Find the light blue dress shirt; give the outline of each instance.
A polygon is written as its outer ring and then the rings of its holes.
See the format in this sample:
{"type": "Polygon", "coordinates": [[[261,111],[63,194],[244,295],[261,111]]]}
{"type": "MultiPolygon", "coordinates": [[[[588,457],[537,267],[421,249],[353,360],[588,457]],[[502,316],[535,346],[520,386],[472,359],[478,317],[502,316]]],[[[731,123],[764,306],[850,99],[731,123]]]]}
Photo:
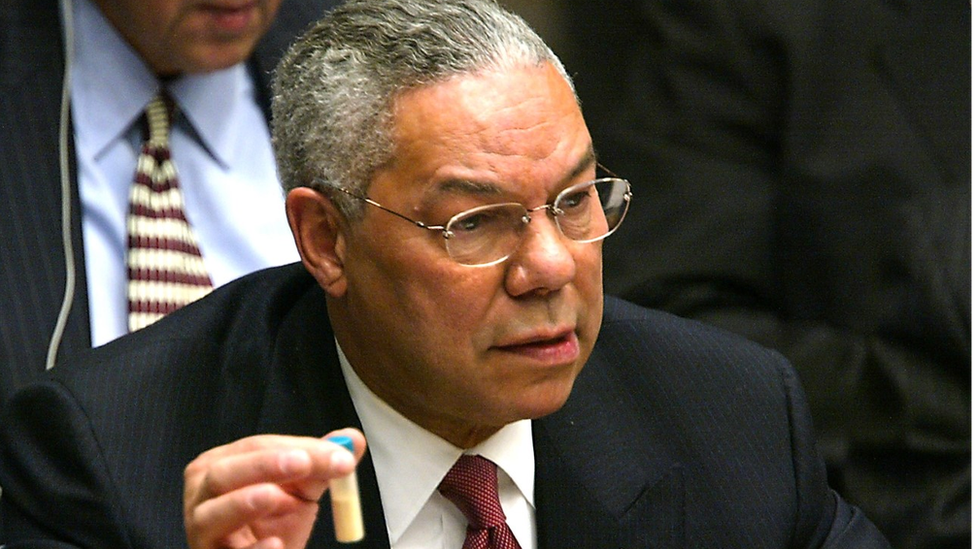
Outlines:
{"type": "MultiPolygon", "coordinates": [[[[277,178],[267,123],[256,97],[256,89],[244,63],[218,72],[183,76],[166,85],[180,109],[170,136],[171,149],[185,201],[187,217],[194,230],[212,282],[218,286],[258,269],[296,261],[298,256],[285,216],[283,194],[277,178]]],[[[72,117],[77,158],[93,347],[100,345],[127,333],[126,221],[129,191],[141,143],[140,117],[146,105],[161,87],[155,76],[89,0],[74,2],[75,56],[71,74],[72,117]]]]}

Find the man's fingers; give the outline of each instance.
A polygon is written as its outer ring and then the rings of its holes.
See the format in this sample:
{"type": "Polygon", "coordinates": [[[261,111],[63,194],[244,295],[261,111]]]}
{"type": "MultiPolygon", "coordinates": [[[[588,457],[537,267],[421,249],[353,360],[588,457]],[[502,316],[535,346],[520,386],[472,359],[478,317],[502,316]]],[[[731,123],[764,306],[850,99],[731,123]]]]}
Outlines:
{"type": "Polygon", "coordinates": [[[339,445],[321,438],[274,435],[261,435],[239,440],[203,453],[185,468],[184,513],[188,537],[193,547],[274,547],[307,538],[318,511],[318,501],[326,490],[330,480],[354,471],[357,461],[365,453],[365,440],[361,432],[352,429],[346,429],[329,434],[347,436],[353,439],[354,455],[339,445]]]}
{"type": "MultiPolygon", "coordinates": [[[[327,440],[307,437],[288,437],[269,435],[244,439],[206,452],[186,467],[185,476],[187,490],[193,489],[195,493],[188,493],[189,499],[200,501],[216,497],[251,484],[270,483],[286,484],[308,479],[323,487],[330,478],[347,474],[355,468],[355,461],[351,459],[347,451],[327,440]]],[[[345,430],[336,432],[353,437],[357,456],[361,456],[365,450],[365,443],[361,434],[354,430],[345,430]]],[[[321,496],[321,490],[315,490],[311,492],[303,491],[294,494],[306,499],[315,499],[321,496]]]]}
{"type": "Polygon", "coordinates": [[[295,506],[294,499],[275,484],[262,484],[250,486],[204,501],[193,508],[188,519],[188,527],[198,532],[205,532],[210,542],[216,542],[239,532],[245,526],[262,518],[267,515],[276,513],[289,506],[295,506]]]}
{"type": "Polygon", "coordinates": [[[198,501],[208,500],[250,485],[265,483],[284,483],[309,476],[313,469],[313,458],[305,449],[281,449],[273,448],[251,451],[244,454],[230,455],[212,462],[205,470],[201,471],[202,477],[196,495],[198,501]]]}

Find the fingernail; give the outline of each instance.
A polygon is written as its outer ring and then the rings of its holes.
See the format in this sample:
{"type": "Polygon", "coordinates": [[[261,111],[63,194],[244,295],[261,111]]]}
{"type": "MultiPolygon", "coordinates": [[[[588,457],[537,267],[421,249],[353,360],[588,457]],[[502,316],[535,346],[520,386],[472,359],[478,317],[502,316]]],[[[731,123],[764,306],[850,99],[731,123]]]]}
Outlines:
{"type": "Polygon", "coordinates": [[[346,473],[350,472],[355,469],[354,459],[351,453],[344,451],[334,451],[331,456],[331,466],[335,472],[346,473]]]}

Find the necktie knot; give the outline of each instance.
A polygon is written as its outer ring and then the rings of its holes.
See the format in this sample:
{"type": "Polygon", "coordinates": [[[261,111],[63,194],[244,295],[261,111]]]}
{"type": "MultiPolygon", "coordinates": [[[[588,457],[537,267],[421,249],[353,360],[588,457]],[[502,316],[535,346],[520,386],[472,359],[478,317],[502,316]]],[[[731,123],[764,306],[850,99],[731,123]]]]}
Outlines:
{"type": "Polygon", "coordinates": [[[169,96],[165,93],[160,93],[154,97],[146,107],[146,117],[148,129],[148,135],[147,144],[155,148],[163,148],[168,147],[169,130],[173,112],[175,108],[175,104],[169,96]]]}
{"type": "Polygon", "coordinates": [[[440,492],[460,509],[467,519],[470,525],[480,529],[493,527],[505,521],[505,516],[499,502],[497,490],[497,468],[495,464],[480,456],[462,455],[443,479],[439,487],[440,492]]]}
{"type": "Polygon", "coordinates": [[[497,466],[492,462],[480,456],[462,455],[445,476],[438,488],[441,494],[455,505],[464,515],[468,522],[467,536],[463,549],[518,549],[519,545],[505,521],[506,517],[499,502],[497,480],[497,466]]]}

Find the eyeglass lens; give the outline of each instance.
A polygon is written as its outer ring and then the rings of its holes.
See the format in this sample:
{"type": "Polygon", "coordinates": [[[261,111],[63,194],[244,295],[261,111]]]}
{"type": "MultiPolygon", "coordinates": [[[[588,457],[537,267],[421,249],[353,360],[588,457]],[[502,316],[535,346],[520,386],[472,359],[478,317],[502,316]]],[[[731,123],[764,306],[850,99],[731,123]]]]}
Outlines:
{"type": "MultiPolygon", "coordinates": [[[[502,261],[514,252],[521,241],[524,229],[530,218],[525,208],[516,202],[478,207],[459,214],[450,220],[445,228],[447,251],[456,262],[471,266],[488,265],[502,261]]],[[[559,194],[549,209],[561,233],[570,239],[580,242],[593,242],[604,238],[615,230],[622,221],[629,203],[629,185],[626,181],[615,178],[606,178],[570,187],[559,194]]]]}

